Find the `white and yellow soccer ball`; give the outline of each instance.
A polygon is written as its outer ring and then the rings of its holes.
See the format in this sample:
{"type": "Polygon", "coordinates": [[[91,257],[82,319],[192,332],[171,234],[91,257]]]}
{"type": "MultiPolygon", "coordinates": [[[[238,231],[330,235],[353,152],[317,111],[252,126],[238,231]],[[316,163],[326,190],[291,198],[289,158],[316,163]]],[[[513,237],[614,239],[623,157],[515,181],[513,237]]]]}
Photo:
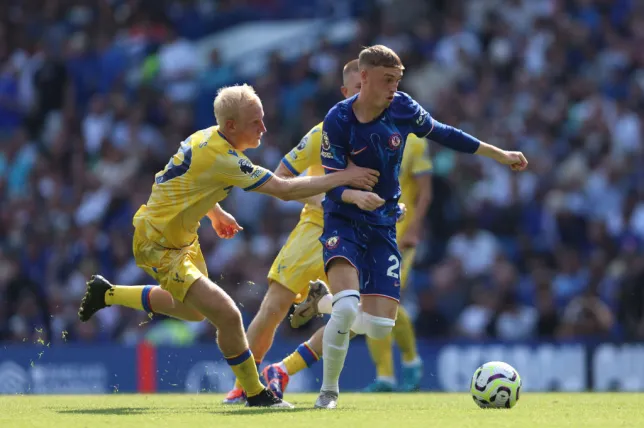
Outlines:
{"type": "Polygon", "coordinates": [[[522,383],[519,373],[507,363],[496,361],[486,363],[477,369],[472,377],[471,386],[471,392],[473,399],[478,406],[482,408],[512,408],[518,402],[522,383]]]}

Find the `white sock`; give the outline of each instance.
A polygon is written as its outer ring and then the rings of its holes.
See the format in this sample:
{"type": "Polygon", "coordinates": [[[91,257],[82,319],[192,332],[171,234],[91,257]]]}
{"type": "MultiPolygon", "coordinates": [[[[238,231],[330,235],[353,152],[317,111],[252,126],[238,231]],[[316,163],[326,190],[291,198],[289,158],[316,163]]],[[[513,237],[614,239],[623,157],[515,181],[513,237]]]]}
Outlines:
{"type": "Polygon", "coordinates": [[[325,294],[318,302],[318,311],[321,313],[325,314],[329,314],[332,312],[333,300],[333,295],[331,294],[325,294]]]}
{"type": "Polygon", "coordinates": [[[416,367],[421,365],[422,363],[422,361],[420,357],[416,355],[415,359],[409,362],[406,362],[402,361],[402,366],[407,368],[412,367],[416,367]]]}
{"type": "Polygon", "coordinates": [[[392,376],[378,376],[377,379],[379,381],[389,384],[389,385],[394,386],[396,385],[396,378],[392,376]]]}
{"type": "Polygon", "coordinates": [[[339,378],[342,371],[348,350],[350,338],[350,329],[357,315],[360,295],[356,290],[345,290],[336,294],[333,298],[334,303],[331,313],[331,317],[325,328],[323,338],[323,379],[321,391],[328,391],[339,393],[339,378]]]}
{"type": "Polygon", "coordinates": [[[352,332],[358,335],[365,335],[367,327],[365,321],[364,313],[360,303],[358,312],[354,321],[351,327],[352,332]]]}

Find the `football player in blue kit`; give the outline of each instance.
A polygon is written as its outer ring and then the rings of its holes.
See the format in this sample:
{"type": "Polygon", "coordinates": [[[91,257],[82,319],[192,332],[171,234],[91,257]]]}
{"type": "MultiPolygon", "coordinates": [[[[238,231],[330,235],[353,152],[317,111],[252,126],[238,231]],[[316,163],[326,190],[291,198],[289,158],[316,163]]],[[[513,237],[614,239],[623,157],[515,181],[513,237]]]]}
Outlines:
{"type": "Polygon", "coordinates": [[[385,46],[378,45],[363,49],[358,57],[362,88],[358,94],[335,105],[324,118],[321,148],[321,162],[327,174],[345,169],[351,163],[380,171],[380,178],[372,192],[364,191],[342,186],[327,192],[323,202],[324,214],[324,229],[321,238],[325,267],[333,297],[331,316],[323,335],[323,380],[321,390],[315,404],[316,408],[336,408],[338,398],[340,376],[349,346],[350,331],[377,339],[385,338],[390,333],[395,322],[400,295],[401,256],[396,240],[396,222],[401,213],[398,203],[401,193],[398,177],[406,139],[410,133],[427,138],[456,151],[489,157],[518,171],[528,167],[523,153],[506,151],[480,141],[464,132],[434,120],[421,106],[408,95],[397,90],[404,68],[397,54],[385,46]]]}

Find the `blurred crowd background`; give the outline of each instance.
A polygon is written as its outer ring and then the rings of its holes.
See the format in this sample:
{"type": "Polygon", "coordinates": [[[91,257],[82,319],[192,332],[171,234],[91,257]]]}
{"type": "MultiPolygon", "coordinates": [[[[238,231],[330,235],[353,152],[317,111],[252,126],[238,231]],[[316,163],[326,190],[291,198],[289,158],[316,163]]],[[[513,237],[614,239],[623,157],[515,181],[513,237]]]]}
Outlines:
{"type": "MultiPolygon", "coordinates": [[[[584,338],[601,340],[644,339],[644,160],[642,155],[644,104],[644,5],[632,0],[2,0],[0,8],[0,342],[136,342],[144,338],[155,342],[184,344],[212,340],[213,332],[207,323],[189,324],[112,306],[84,325],[75,315],[89,275],[99,272],[117,284],[145,284],[151,281],[134,263],[131,248],[133,213],[147,200],[155,172],[162,169],[183,139],[197,129],[213,125],[212,100],[218,87],[247,81],[255,85],[264,103],[268,131],[260,148],[248,154],[255,161],[273,170],[287,151],[340,99],[341,67],[368,44],[384,44],[399,52],[407,69],[400,89],[412,94],[435,118],[504,148],[523,150],[530,162],[530,170],[519,175],[473,156],[457,155],[432,142],[433,196],[424,236],[404,302],[414,316],[419,337],[432,339],[489,338],[504,340],[584,338]],[[262,72],[250,78],[240,71],[244,61],[226,61],[217,49],[197,54],[198,41],[245,22],[318,19],[353,22],[353,35],[341,43],[316,33],[314,47],[298,56],[277,50],[256,53],[262,72]]],[[[298,218],[301,206],[236,189],[223,204],[246,230],[232,241],[219,240],[204,219],[200,236],[211,277],[232,295],[249,323],[264,295],[268,268],[298,218]]],[[[306,337],[321,320],[297,331],[283,324],[279,335],[306,337]]]]}

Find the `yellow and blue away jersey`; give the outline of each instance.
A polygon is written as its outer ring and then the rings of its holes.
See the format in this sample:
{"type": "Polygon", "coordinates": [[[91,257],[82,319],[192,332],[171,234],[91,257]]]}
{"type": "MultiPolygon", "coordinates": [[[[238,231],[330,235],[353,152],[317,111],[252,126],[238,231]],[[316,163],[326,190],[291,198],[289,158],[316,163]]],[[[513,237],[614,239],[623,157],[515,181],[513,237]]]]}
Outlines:
{"type": "Polygon", "coordinates": [[[415,135],[411,134],[407,137],[399,176],[399,180],[402,193],[399,202],[404,203],[408,209],[403,221],[397,224],[397,235],[400,239],[408,227],[415,213],[417,197],[418,197],[418,187],[415,178],[420,175],[429,173],[432,169],[432,165],[429,153],[429,142],[424,138],[420,138],[415,135]]]}
{"type": "Polygon", "coordinates": [[[272,173],[261,166],[256,166],[241,152],[234,149],[220,132],[218,125],[196,132],[186,139],[164,169],[156,174],[150,197],[146,205],[142,205],[135,215],[133,222],[134,226],[142,229],[147,238],[167,248],[182,248],[192,243],[197,237],[197,231],[201,220],[215,204],[226,198],[234,185],[248,191],[258,188],[272,177],[272,173]]]}
{"type": "MultiPolygon", "coordinates": [[[[320,158],[321,146],[322,122],[311,129],[302,139],[299,144],[283,157],[282,162],[295,176],[299,175],[305,171],[311,176],[320,176],[324,175],[324,171],[321,165],[321,156],[320,158]]],[[[314,205],[306,204],[301,212],[300,222],[310,222],[323,226],[323,213],[322,208],[314,205]]]]}

